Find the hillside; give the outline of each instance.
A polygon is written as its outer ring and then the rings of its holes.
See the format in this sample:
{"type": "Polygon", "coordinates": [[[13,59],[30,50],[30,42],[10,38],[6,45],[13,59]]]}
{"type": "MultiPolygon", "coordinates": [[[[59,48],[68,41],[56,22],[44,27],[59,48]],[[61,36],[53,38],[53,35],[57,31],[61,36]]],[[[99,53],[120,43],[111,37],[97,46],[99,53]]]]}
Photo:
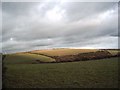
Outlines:
{"type": "Polygon", "coordinates": [[[104,59],[93,61],[94,60],[90,61],[73,62],[63,63],[59,63],[41,64],[9,64],[5,63],[6,69],[7,67],[5,74],[5,78],[3,83],[4,87],[9,88],[54,88],[52,87],[57,88],[117,88],[118,86],[118,58],[112,58],[108,59],[104,59]]]}
{"type": "Polygon", "coordinates": [[[98,49],[51,49],[49,50],[38,50],[30,51],[30,53],[41,54],[49,56],[62,56],[69,55],[73,55],[81,53],[94,52],[98,51],[98,49]]]}
{"type": "Polygon", "coordinates": [[[5,61],[8,63],[31,63],[35,64],[40,63],[57,62],[62,62],[77,61],[82,61],[91,60],[100,59],[113,57],[117,57],[119,53],[118,52],[120,51],[116,50],[109,50],[105,49],[107,50],[103,49],[105,50],[100,49],[102,50],[94,49],[53,49],[49,50],[36,50],[28,52],[21,52],[13,54],[9,54],[3,55],[2,59],[3,58],[4,59],[5,57],[5,61]]]}
{"type": "Polygon", "coordinates": [[[5,59],[4,60],[5,63],[8,64],[34,64],[48,62],[54,62],[55,60],[55,59],[41,55],[32,54],[26,53],[18,53],[16,54],[10,54],[6,55],[5,59]]]}
{"type": "Polygon", "coordinates": [[[3,55],[3,79],[3,87],[6,88],[54,88],[52,87],[61,88],[117,88],[118,86],[118,57],[118,50],[98,50],[74,49],[58,49],[54,50],[40,50],[36,52],[37,51],[25,52],[10,54],[3,55]]]}

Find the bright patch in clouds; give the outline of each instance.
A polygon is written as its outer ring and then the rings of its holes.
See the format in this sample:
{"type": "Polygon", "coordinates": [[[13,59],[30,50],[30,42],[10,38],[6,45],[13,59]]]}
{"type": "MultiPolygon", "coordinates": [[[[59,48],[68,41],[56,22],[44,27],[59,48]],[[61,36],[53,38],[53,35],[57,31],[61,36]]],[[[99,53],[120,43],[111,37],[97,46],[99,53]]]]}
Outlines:
{"type": "Polygon", "coordinates": [[[99,15],[99,18],[102,20],[104,20],[111,17],[112,15],[112,13],[113,15],[115,11],[112,9],[113,10],[109,10],[99,15]]]}
{"type": "Polygon", "coordinates": [[[13,41],[13,38],[10,38],[11,41],[13,41]]]}
{"type": "Polygon", "coordinates": [[[56,7],[51,10],[47,11],[46,14],[46,18],[51,21],[54,22],[56,22],[61,20],[65,17],[64,16],[65,11],[60,9],[60,8],[56,6],[56,7]]]}

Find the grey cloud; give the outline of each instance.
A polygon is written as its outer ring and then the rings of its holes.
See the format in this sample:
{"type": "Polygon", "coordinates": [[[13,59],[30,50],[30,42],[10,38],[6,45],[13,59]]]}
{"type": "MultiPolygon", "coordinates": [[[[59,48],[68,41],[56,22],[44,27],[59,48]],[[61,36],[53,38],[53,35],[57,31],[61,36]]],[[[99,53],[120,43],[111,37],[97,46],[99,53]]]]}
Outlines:
{"type": "Polygon", "coordinates": [[[118,36],[118,30],[117,28],[118,24],[117,22],[118,18],[117,3],[111,2],[107,2],[101,3],[97,2],[97,3],[92,2],[88,3],[76,2],[65,2],[67,3],[52,2],[28,3],[18,3],[20,2],[14,3],[10,3],[4,2],[2,7],[3,13],[3,22],[2,20],[3,26],[3,33],[2,31],[3,39],[3,51],[6,52],[11,52],[22,51],[38,49],[50,48],[59,47],[57,48],[64,47],[90,47],[101,48],[99,47],[106,48],[117,48],[116,38],[113,38],[118,36]],[[107,43],[111,45],[107,47],[107,43]],[[102,38],[103,36],[105,39],[104,41],[102,38]]]}
{"type": "Polygon", "coordinates": [[[91,15],[98,14],[105,11],[110,9],[114,7],[115,5],[116,7],[116,3],[114,2],[98,2],[100,3],[96,2],[72,2],[70,3],[64,3],[66,4],[62,7],[65,8],[66,8],[67,16],[68,19],[69,17],[69,20],[75,21],[86,17],[90,17],[91,15]]]}

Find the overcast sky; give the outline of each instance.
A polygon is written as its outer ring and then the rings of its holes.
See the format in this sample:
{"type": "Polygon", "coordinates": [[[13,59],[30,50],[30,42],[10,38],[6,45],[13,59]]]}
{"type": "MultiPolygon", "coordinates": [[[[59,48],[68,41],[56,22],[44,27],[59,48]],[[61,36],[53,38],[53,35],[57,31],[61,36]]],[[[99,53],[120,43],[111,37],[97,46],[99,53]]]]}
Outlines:
{"type": "Polygon", "coordinates": [[[61,2],[56,0],[56,2],[35,2],[37,3],[31,2],[3,2],[2,5],[2,46],[3,52],[8,52],[6,53],[13,52],[24,51],[40,49],[55,48],[100,48],[110,48],[115,49],[113,48],[118,48],[118,3],[116,2],[84,2],[86,3],[78,2],[61,2]]]}

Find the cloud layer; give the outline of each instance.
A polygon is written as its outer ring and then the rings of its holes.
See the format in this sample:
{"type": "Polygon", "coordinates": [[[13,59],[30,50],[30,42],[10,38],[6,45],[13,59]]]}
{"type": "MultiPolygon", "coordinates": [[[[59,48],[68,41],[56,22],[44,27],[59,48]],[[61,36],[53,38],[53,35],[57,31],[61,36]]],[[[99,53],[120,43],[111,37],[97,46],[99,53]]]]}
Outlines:
{"type": "Polygon", "coordinates": [[[8,2],[3,2],[2,6],[3,18],[2,22],[3,24],[2,39],[3,48],[3,52],[7,52],[7,53],[11,52],[24,51],[37,49],[56,48],[63,48],[61,47],[68,48],[118,48],[118,21],[117,23],[118,17],[118,3],[114,2],[88,2],[84,3],[80,2],[63,2],[57,1],[55,2],[39,2],[41,3],[35,2],[37,3],[31,2],[23,2],[25,3],[20,2],[16,2],[12,3],[8,2]]]}

